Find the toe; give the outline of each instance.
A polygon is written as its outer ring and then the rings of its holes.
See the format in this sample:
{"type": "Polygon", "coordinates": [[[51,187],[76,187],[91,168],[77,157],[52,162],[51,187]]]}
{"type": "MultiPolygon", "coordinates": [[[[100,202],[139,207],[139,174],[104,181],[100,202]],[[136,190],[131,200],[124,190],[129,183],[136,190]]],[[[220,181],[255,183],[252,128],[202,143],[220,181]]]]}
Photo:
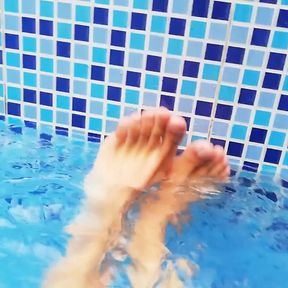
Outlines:
{"type": "Polygon", "coordinates": [[[137,142],[140,135],[141,121],[141,115],[135,113],[130,116],[128,122],[128,133],[126,142],[129,146],[131,145],[135,145],[136,141],[137,142]]]}
{"type": "Polygon", "coordinates": [[[170,115],[169,111],[161,107],[155,111],[155,119],[154,123],[149,140],[148,145],[149,146],[147,146],[149,150],[153,149],[162,143],[164,134],[165,134],[166,128],[167,125],[170,117],[170,115]]]}
{"type": "Polygon", "coordinates": [[[122,145],[126,140],[128,135],[129,122],[129,118],[127,117],[125,117],[120,120],[117,128],[115,133],[118,145],[122,145]]]}
{"type": "Polygon", "coordinates": [[[139,141],[144,143],[147,144],[152,132],[152,130],[154,126],[155,118],[155,114],[150,110],[148,111],[143,111],[142,115],[141,116],[141,127],[139,141]]]}

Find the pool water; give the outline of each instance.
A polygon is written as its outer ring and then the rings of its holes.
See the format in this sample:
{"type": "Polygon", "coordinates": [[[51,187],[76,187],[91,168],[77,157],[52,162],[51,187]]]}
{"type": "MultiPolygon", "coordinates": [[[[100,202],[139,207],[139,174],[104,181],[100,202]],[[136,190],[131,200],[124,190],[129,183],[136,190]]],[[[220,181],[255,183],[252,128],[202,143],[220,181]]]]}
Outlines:
{"type": "MultiPolygon", "coordinates": [[[[0,288],[29,288],[40,287],[45,270],[64,253],[68,238],[62,228],[77,214],[83,194],[82,185],[85,174],[89,171],[98,150],[98,144],[70,140],[63,136],[56,135],[52,137],[31,128],[10,127],[0,121],[0,250],[0,288]]],[[[183,277],[185,287],[208,288],[228,288],[241,287],[281,288],[287,287],[288,263],[288,206],[286,182],[278,179],[277,181],[266,175],[257,175],[239,170],[232,178],[230,183],[225,185],[220,195],[190,205],[189,212],[192,216],[192,221],[183,225],[183,230],[179,233],[173,225],[167,228],[166,246],[172,251],[168,261],[175,261],[180,258],[185,258],[199,267],[197,274],[191,279],[183,277]]],[[[111,287],[129,287],[124,276],[111,287]]]]}

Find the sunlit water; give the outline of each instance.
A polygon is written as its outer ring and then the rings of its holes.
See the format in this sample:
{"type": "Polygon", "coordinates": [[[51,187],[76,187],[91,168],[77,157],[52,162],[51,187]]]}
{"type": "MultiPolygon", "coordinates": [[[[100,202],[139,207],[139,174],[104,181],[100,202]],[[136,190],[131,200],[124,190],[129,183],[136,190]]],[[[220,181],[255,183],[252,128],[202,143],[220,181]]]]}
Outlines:
{"type": "MultiPolygon", "coordinates": [[[[82,185],[84,177],[92,164],[98,149],[97,144],[73,142],[62,136],[54,136],[50,139],[46,134],[40,137],[34,129],[24,128],[21,134],[14,132],[0,121],[0,263],[0,288],[29,288],[40,287],[44,272],[58,258],[65,253],[68,237],[62,229],[78,212],[81,199],[83,195],[82,185]]],[[[287,288],[288,262],[288,210],[287,190],[268,177],[260,177],[242,172],[236,174],[219,195],[190,205],[189,211],[193,219],[184,225],[180,234],[172,225],[167,228],[166,244],[171,252],[168,260],[175,264],[177,259],[184,258],[198,267],[198,272],[191,280],[183,275],[184,287],[217,288],[251,287],[256,288],[287,288]]],[[[125,276],[121,276],[111,287],[130,287],[125,276]]],[[[119,263],[119,271],[126,264],[119,263]]]]}

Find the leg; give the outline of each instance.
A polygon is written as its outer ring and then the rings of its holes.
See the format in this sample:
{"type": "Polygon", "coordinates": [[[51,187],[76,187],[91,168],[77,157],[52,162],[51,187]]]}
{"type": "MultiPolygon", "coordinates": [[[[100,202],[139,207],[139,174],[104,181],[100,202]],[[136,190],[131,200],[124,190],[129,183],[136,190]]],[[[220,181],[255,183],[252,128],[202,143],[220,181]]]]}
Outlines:
{"type": "Polygon", "coordinates": [[[159,167],[164,163],[170,163],[169,159],[173,157],[186,128],[184,120],[179,117],[171,116],[167,110],[161,108],[152,112],[145,112],[141,115],[134,115],[121,121],[116,132],[107,138],[99,152],[97,160],[92,170],[86,178],[84,186],[86,197],[86,202],[80,214],[66,230],[73,236],[68,245],[67,254],[48,274],[44,287],[63,288],[63,287],[78,288],[102,287],[99,272],[102,261],[106,253],[118,239],[122,224],[122,217],[127,207],[139,192],[158,179],[159,175],[159,167]]]}
{"type": "MultiPolygon", "coordinates": [[[[169,177],[169,181],[163,182],[159,190],[153,195],[149,195],[140,208],[140,214],[139,219],[135,224],[133,237],[129,245],[129,253],[133,261],[134,265],[130,267],[128,273],[133,287],[145,288],[152,287],[159,278],[161,262],[167,254],[167,250],[164,244],[165,236],[165,230],[168,222],[173,222],[176,215],[187,208],[188,204],[199,199],[199,194],[188,192],[177,196],[177,189],[188,180],[197,182],[207,177],[215,180],[222,181],[226,180],[230,172],[227,160],[224,154],[223,149],[219,147],[215,147],[206,141],[201,140],[191,144],[181,156],[175,158],[169,177]]],[[[170,282],[174,279],[176,281],[174,277],[169,280],[170,282]]]]}

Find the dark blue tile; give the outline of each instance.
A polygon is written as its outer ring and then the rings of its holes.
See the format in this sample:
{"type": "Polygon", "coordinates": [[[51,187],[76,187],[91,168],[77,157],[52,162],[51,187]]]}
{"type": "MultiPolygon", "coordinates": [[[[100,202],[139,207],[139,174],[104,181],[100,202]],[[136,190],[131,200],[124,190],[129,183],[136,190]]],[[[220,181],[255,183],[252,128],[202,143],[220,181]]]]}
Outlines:
{"type": "Polygon", "coordinates": [[[231,3],[224,2],[220,1],[215,1],[213,6],[212,17],[214,19],[224,20],[228,20],[229,18],[230,11],[231,5],[231,3]]]}
{"type": "Polygon", "coordinates": [[[250,135],[249,141],[257,143],[260,143],[264,144],[265,142],[266,137],[267,133],[267,130],[258,128],[252,128],[250,135]]]}
{"type": "Polygon", "coordinates": [[[276,90],[279,88],[279,84],[281,79],[281,75],[280,74],[270,73],[266,72],[265,75],[262,87],[271,89],[276,90]]]}
{"type": "Polygon", "coordinates": [[[8,103],[7,107],[8,109],[8,115],[21,116],[21,108],[20,104],[9,102],[8,103]]]}
{"type": "Polygon", "coordinates": [[[276,164],[280,164],[279,163],[281,156],[281,151],[279,150],[272,149],[268,148],[266,151],[265,158],[264,157],[264,162],[276,164]]]}
{"type": "Polygon", "coordinates": [[[89,41],[89,28],[88,26],[80,25],[75,25],[75,31],[74,38],[75,40],[84,41],[89,41]]]}
{"type": "Polygon", "coordinates": [[[124,51],[116,50],[110,50],[110,61],[109,63],[113,65],[122,66],[124,65],[124,55],[125,57],[124,51]]]}
{"type": "Polygon", "coordinates": [[[124,47],[125,47],[126,39],[126,32],[122,31],[114,30],[112,30],[111,37],[111,45],[115,46],[124,47]]]}
{"type": "Polygon", "coordinates": [[[40,103],[41,105],[50,106],[50,107],[53,106],[53,97],[52,93],[44,92],[40,92],[40,103]]]}
{"type": "Polygon", "coordinates": [[[57,56],[65,57],[69,58],[71,53],[71,47],[70,43],[67,42],[57,41],[57,56]]]}
{"type": "Polygon", "coordinates": [[[33,121],[24,120],[24,123],[26,127],[36,129],[37,127],[37,123],[33,121]]]}
{"type": "Polygon", "coordinates": [[[159,72],[161,68],[161,62],[162,58],[158,56],[147,55],[147,57],[146,70],[151,71],[159,72]]]}
{"type": "Polygon", "coordinates": [[[182,116],[186,123],[186,131],[189,131],[190,128],[191,118],[186,116],[182,116]]]}
{"type": "Polygon", "coordinates": [[[246,171],[253,172],[257,172],[258,170],[259,164],[257,163],[252,162],[244,161],[242,169],[246,171]]]}
{"type": "Polygon", "coordinates": [[[174,35],[184,36],[185,33],[186,21],[185,19],[173,18],[171,18],[170,23],[169,34],[174,35]]]}
{"type": "Polygon", "coordinates": [[[5,33],[5,46],[6,48],[15,49],[19,49],[19,39],[18,35],[11,34],[7,33],[5,33]]]}
{"type": "Polygon", "coordinates": [[[260,2],[264,3],[277,4],[277,0],[260,0],[260,2]]]}
{"type": "Polygon", "coordinates": [[[283,70],[285,64],[286,58],[286,54],[271,52],[269,56],[269,60],[267,66],[267,68],[272,69],[279,70],[283,70]]]}
{"type": "Polygon", "coordinates": [[[96,24],[107,25],[108,23],[108,17],[109,13],[108,9],[100,8],[96,8],[98,7],[94,8],[94,24],[96,24]]]}
{"type": "Polygon", "coordinates": [[[160,0],[162,1],[157,0],[153,0],[153,4],[152,9],[153,11],[166,12],[167,12],[168,0],[160,0]]]}
{"type": "Polygon", "coordinates": [[[36,103],[36,92],[35,90],[25,89],[24,90],[24,102],[32,103],[36,103]]]}
{"type": "Polygon", "coordinates": [[[213,145],[217,145],[222,147],[225,148],[226,142],[226,141],[221,139],[211,138],[210,141],[213,145]]]}
{"type": "Polygon", "coordinates": [[[1,49],[0,52],[0,64],[3,64],[3,53],[1,49]]]}
{"type": "Polygon", "coordinates": [[[52,140],[52,135],[46,134],[47,133],[42,133],[41,132],[40,137],[41,140],[50,141],[52,140]]]}
{"type": "Polygon", "coordinates": [[[86,110],[86,101],[85,99],[73,97],[72,108],[73,111],[84,112],[85,114],[86,110]]]}
{"type": "Polygon", "coordinates": [[[5,121],[5,116],[4,115],[0,115],[0,121],[5,121]]]}
{"type": "Polygon", "coordinates": [[[241,157],[243,152],[244,144],[235,142],[229,142],[227,154],[232,156],[241,157]]]}
{"type": "Polygon", "coordinates": [[[239,100],[238,98],[238,103],[250,105],[254,105],[254,103],[256,95],[256,91],[254,90],[249,89],[241,88],[240,93],[239,100]]]}
{"type": "Polygon", "coordinates": [[[108,92],[107,99],[110,100],[120,102],[121,100],[121,95],[122,89],[118,87],[108,86],[108,92]]]}
{"type": "Polygon", "coordinates": [[[130,86],[139,87],[140,87],[141,77],[141,73],[129,71],[127,71],[126,81],[126,85],[130,86]]]}
{"type": "Polygon", "coordinates": [[[69,132],[68,128],[63,127],[59,126],[56,126],[55,128],[55,132],[57,135],[68,136],[68,132],[69,132]]]}
{"type": "Polygon", "coordinates": [[[213,44],[209,44],[208,42],[206,49],[205,55],[205,59],[213,61],[221,61],[223,49],[223,45],[213,44]]]}
{"type": "Polygon", "coordinates": [[[53,23],[52,21],[40,19],[40,34],[43,35],[49,36],[53,36],[53,23]]]}
{"type": "Polygon", "coordinates": [[[22,131],[22,127],[19,127],[12,125],[8,127],[10,128],[9,129],[16,134],[23,134],[22,131]]]}
{"type": "Polygon", "coordinates": [[[197,104],[195,114],[197,115],[209,117],[211,116],[212,106],[213,104],[210,102],[201,101],[197,101],[197,104]]]}
{"type": "Polygon", "coordinates": [[[100,81],[104,81],[105,79],[105,68],[101,66],[96,66],[92,65],[91,70],[91,79],[100,81]]]}
{"type": "Polygon", "coordinates": [[[277,22],[277,26],[280,27],[288,28],[288,10],[280,9],[279,14],[278,20],[277,22]]]}
{"type": "Polygon", "coordinates": [[[200,63],[198,62],[189,61],[185,61],[184,64],[183,72],[183,76],[192,77],[192,78],[196,78],[198,77],[199,67],[200,63]]]}
{"type": "Polygon", "coordinates": [[[26,17],[22,17],[22,32],[31,33],[36,33],[36,20],[33,18],[26,17]]]}
{"type": "Polygon", "coordinates": [[[162,91],[165,92],[175,93],[176,92],[178,80],[174,78],[167,77],[163,77],[162,86],[162,91]]]}
{"type": "Polygon", "coordinates": [[[145,30],[146,28],[147,15],[146,14],[138,13],[132,13],[131,25],[131,29],[140,30],[145,30]]]}
{"type": "Polygon", "coordinates": [[[258,28],[254,28],[252,37],[251,44],[257,46],[262,46],[266,47],[267,46],[270,34],[270,30],[262,29],[258,28]]]}
{"type": "Polygon", "coordinates": [[[288,111],[288,95],[281,95],[278,107],[278,110],[288,111]]]}
{"type": "Polygon", "coordinates": [[[216,118],[221,119],[230,120],[231,118],[232,113],[233,109],[233,106],[221,104],[217,104],[217,106],[215,116],[216,118]]]}
{"type": "Polygon", "coordinates": [[[227,53],[226,62],[231,63],[238,64],[242,64],[245,52],[245,48],[235,47],[230,46],[228,49],[227,53]]]}
{"type": "Polygon", "coordinates": [[[165,107],[171,111],[175,110],[174,109],[175,99],[175,97],[171,96],[161,95],[160,102],[160,106],[161,106],[165,107]]]}
{"type": "MultiPolygon", "coordinates": [[[[209,2],[211,0],[195,0],[193,1],[192,16],[203,17],[205,17],[206,18],[208,14],[209,2]]],[[[156,1],[158,0],[153,0],[156,1]]],[[[159,2],[161,2],[160,0],[159,2]]]]}
{"type": "Polygon", "coordinates": [[[85,123],[86,117],[82,115],[74,114],[72,114],[72,126],[75,127],[81,128],[85,128],[85,123]]]}
{"type": "Polygon", "coordinates": [[[65,78],[59,77],[57,77],[56,80],[56,89],[57,91],[68,92],[70,91],[70,80],[65,78]]]}
{"type": "Polygon", "coordinates": [[[22,61],[23,59],[23,68],[35,70],[36,68],[36,56],[23,54],[22,61]]]}
{"type": "Polygon", "coordinates": [[[88,139],[86,139],[90,142],[100,143],[101,141],[101,136],[100,134],[96,134],[94,133],[88,132],[88,139]]]}

